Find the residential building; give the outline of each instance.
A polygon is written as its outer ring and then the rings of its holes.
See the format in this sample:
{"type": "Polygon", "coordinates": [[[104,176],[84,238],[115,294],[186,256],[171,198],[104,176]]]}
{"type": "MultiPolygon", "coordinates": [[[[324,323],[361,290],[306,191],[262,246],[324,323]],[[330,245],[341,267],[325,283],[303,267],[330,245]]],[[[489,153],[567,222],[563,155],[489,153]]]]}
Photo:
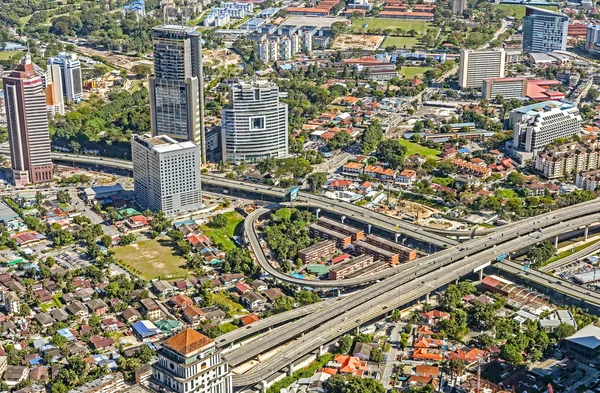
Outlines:
{"type": "Polygon", "coordinates": [[[363,240],[360,240],[353,243],[358,252],[366,254],[371,255],[377,260],[383,261],[391,265],[397,265],[399,262],[399,257],[398,253],[391,251],[387,250],[367,242],[363,240]]]}
{"type": "Polygon", "coordinates": [[[163,390],[167,392],[186,393],[192,392],[197,393],[232,393],[231,375],[227,364],[221,356],[221,351],[217,349],[214,340],[192,329],[186,329],[164,341],[158,352],[158,361],[152,365],[152,376],[150,380],[150,386],[156,390],[163,390]]]}
{"type": "Polygon", "coordinates": [[[328,228],[335,231],[347,235],[351,235],[352,241],[361,240],[364,236],[364,230],[356,228],[328,218],[324,217],[319,217],[318,224],[322,227],[328,228]]]}
{"type": "Polygon", "coordinates": [[[79,60],[76,54],[61,52],[57,57],[49,58],[47,63],[50,65],[59,65],[60,70],[62,89],[62,93],[67,103],[77,103],[81,101],[83,97],[81,65],[79,60]]]}
{"type": "Polygon", "coordinates": [[[600,328],[592,324],[590,324],[568,337],[564,339],[565,346],[569,353],[586,362],[586,363],[591,362],[597,363],[600,359],[600,328]]]}
{"type": "Polygon", "coordinates": [[[24,366],[20,366],[8,365],[2,377],[2,381],[6,383],[10,387],[16,386],[20,382],[26,379],[29,373],[29,369],[24,366]]]}
{"type": "Polygon", "coordinates": [[[132,153],[134,184],[136,199],[141,206],[155,211],[162,210],[168,215],[197,210],[202,207],[200,164],[200,152],[197,145],[190,141],[177,142],[169,136],[163,135],[151,137],[148,135],[140,136],[135,135],[132,141],[132,153]]]}
{"type": "Polygon", "coordinates": [[[137,19],[146,17],[145,2],[144,0],[132,0],[129,5],[124,5],[123,8],[123,13],[124,15],[128,13],[133,13],[136,15],[137,19]]]}
{"type": "Polygon", "coordinates": [[[63,87],[61,73],[61,67],[57,64],[48,64],[46,73],[45,74],[45,84],[46,106],[48,112],[53,118],[56,114],[65,115],[65,110],[63,92],[63,87]]]}
{"type": "Polygon", "coordinates": [[[303,263],[307,264],[315,262],[319,260],[327,260],[331,258],[334,254],[336,250],[336,242],[332,240],[325,240],[308,247],[300,250],[298,254],[303,263]]]}
{"type": "Polygon", "coordinates": [[[462,15],[467,8],[468,7],[467,0],[452,0],[452,13],[456,15],[462,15]]]}
{"type": "Polygon", "coordinates": [[[578,173],[576,177],[575,185],[580,188],[589,191],[593,191],[597,190],[600,184],[600,169],[596,170],[578,173]]]}
{"type": "Polygon", "coordinates": [[[538,321],[540,328],[541,328],[548,332],[552,332],[561,324],[566,324],[577,328],[577,325],[571,311],[567,310],[558,310],[551,314],[546,318],[538,321]]]}
{"type": "Polygon", "coordinates": [[[126,386],[124,382],[124,378],[122,372],[117,372],[109,374],[87,383],[79,387],[69,390],[69,393],[116,393],[125,390],[126,386]]]}
{"type": "Polygon", "coordinates": [[[358,176],[362,174],[365,167],[365,164],[356,162],[349,162],[345,164],[344,164],[342,168],[342,173],[345,175],[354,176],[358,176]]]}
{"type": "Polygon", "coordinates": [[[490,100],[494,99],[501,95],[504,99],[521,98],[525,96],[527,92],[527,78],[523,77],[515,77],[513,78],[487,78],[483,80],[482,93],[483,98],[490,100]]]}
{"type": "Polygon", "coordinates": [[[526,6],[526,13],[523,22],[523,50],[528,53],[545,53],[557,50],[565,51],[566,49],[568,30],[568,16],[559,12],[530,6],[526,6]]]}
{"type": "Polygon", "coordinates": [[[254,80],[256,81],[237,83],[231,87],[229,105],[222,110],[222,144],[223,160],[237,164],[244,162],[254,162],[263,160],[267,158],[280,158],[288,155],[288,105],[279,101],[279,90],[276,84],[266,81],[254,80]]]}
{"type": "Polygon", "coordinates": [[[337,264],[330,268],[329,273],[329,280],[337,280],[346,278],[350,274],[361,269],[370,265],[375,261],[372,255],[362,255],[357,257],[352,258],[345,261],[337,264]]]}
{"type": "Polygon", "coordinates": [[[393,241],[376,235],[367,235],[365,239],[367,243],[371,244],[389,251],[399,254],[399,262],[407,262],[416,259],[417,255],[415,250],[393,241]]]}
{"type": "Polygon", "coordinates": [[[547,101],[526,106],[512,110],[509,115],[509,128],[514,129],[514,135],[511,150],[514,159],[522,163],[525,159],[530,159],[547,145],[559,138],[568,138],[575,134],[580,133],[582,118],[577,107],[573,104],[553,101],[547,101]]]}
{"type": "Polygon", "coordinates": [[[14,184],[20,186],[32,183],[53,182],[53,167],[51,159],[50,141],[46,105],[46,99],[42,79],[34,70],[34,66],[28,53],[20,61],[16,69],[3,78],[3,90],[11,158],[11,163],[14,184]]]}
{"type": "Polygon", "coordinates": [[[20,298],[16,292],[11,292],[7,293],[4,297],[4,306],[6,310],[9,314],[19,314],[20,312],[20,306],[21,302],[20,298]]]}
{"type": "Polygon", "coordinates": [[[161,311],[160,307],[155,300],[148,298],[141,300],[141,306],[142,314],[149,320],[158,320],[161,316],[161,311]]]}
{"type": "Polygon", "coordinates": [[[312,236],[322,239],[328,239],[335,240],[339,248],[344,248],[350,245],[352,241],[352,237],[346,234],[341,233],[336,231],[322,226],[318,224],[314,223],[314,224],[309,225],[309,230],[312,236]]]}
{"type": "Polygon", "coordinates": [[[419,20],[434,21],[434,14],[430,12],[417,12],[387,11],[381,11],[378,15],[378,17],[383,18],[403,19],[414,20],[419,20]]]}
{"type": "Polygon", "coordinates": [[[591,24],[586,26],[586,35],[585,50],[589,52],[596,53],[600,53],[600,24],[591,24]]]}
{"type": "Polygon", "coordinates": [[[484,79],[493,78],[503,78],[505,65],[505,53],[503,49],[495,50],[486,49],[482,50],[468,50],[466,49],[461,51],[460,55],[459,76],[459,86],[462,88],[480,88],[484,79]]]}
{"type": "Polygon", "coordinates": [[[150,78],[150,94],[151,126],[153,136],[166,135],[180,141],[191,141],[198,145],[201,151],[201,162],[206,162],[206,147],[204,129],[204,105],[202,63],[202,51],[201,34],[192,26],[163,25],[152,28],[152,40],[154,52],[154,73],[150,78]]]}
{"type": "Polygon", "coordinates": [[[600,143],[595,140],[587,140],[582,142],[570,142],[554,146],[545,150],[537,155],[535,162],[535,169],[543,174],[543,176],[549,179],[555,179],[578,174],[583,171],[592,171],[600,168],[600,143]]]}

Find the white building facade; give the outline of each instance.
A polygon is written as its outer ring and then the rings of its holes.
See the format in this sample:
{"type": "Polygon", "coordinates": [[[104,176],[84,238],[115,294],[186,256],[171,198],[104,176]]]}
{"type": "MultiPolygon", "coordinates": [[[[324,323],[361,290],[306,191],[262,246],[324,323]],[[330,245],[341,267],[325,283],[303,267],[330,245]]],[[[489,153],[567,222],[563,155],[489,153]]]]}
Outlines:
{"type": "Polygon", "coordinates": [[[78,103],[82,100],[83,96],[81,65],[77,55],[62,52],[57,56],[48,60],[48,65],[58,65],[60,68],[62,87],[62,93],[67,103],[71,102],[78,103]]]}
{"type": "Polygon", "coordinates": [[[497,50],[462,50],[460,54],[459,83],[461,88],[481,88],[484,79],[493,78],[503,78],[505,66],[505,53],[503,49],[497,50]]]}

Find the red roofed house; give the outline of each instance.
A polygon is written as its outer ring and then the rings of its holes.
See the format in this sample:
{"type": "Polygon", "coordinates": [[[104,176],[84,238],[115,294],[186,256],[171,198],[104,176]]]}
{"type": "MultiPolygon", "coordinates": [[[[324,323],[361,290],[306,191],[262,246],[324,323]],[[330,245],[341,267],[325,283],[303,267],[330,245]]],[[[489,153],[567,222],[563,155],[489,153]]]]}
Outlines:
{"type": "Polygon", "coordinates": [[[417,365],[415,370],[417,376],[426,377],[437,377],[439,373],[439,367],[435,366],[423,365],[417,365]]]}
{"type": "Polygon", "coordinates": [[[441,361],[443,358],[442,354],[437,352],[437,351],[425,348],[416,348],[412,354],[412,358],[416,360],[422,360],[441,361]]]}
{"type": "Polygon", "coordinates": [[[449,314],[442,311],[437,310],[433,310],[426,313],[421,313],[421,317],[430,325],[435,323],[440,320],[444,320],[449,318],[450,316],[449,314]]]}
{"type": "Polygon", "coordinates": [[[183,308],[182,311],[183,318],[193,325],[195,325],[206,319],[205,313],[201,309],[195,305],[190,305],[183,308]]]}
{"type": "Polygon", "coordinates": [[[188,296],[182,295],[177,295],[170,299],[170,302],[173,304],[174,308],[181,309],[188,306],[192,305],[195,303],[188,296]]]}
{"type": "Polygon", "coordinates": [[[342,191],[347,190],[352,184],[352,182],[347,180],[334,180],[328,184],[328,188],[331,190],[335,190],[342,191]]]}
{"type": "Polygon", "coordinates": [[[253,314],[250,314],[240,318],[240,320],[243,326],[247,326],[255,322],[259,321],[259,317],[257,315],[253,314]]]}
{"type": "Polygon", "coordinates": [[[252,287],[246,283],[244,282],[238,282],[235,286],[236,291],[240,293],[240,295],[242,295],[247,292],[250,291],[252,291],[252,287]]]}
{"type": "Polygon", "coordinates": [[[357,357],[346,355],[337,355],[334,359],[337,364],[339,364],[339,372],[343,374],[351,374],[357,376],[361,376],[365,370],[368,370],[366,361],[362,361],[357,357]]]}
{"type": "Polygon", "coordinates": [[[464,362],[469,365],[477,362],[485,356],[486,356],[487,352],[480,349],[474,348],[468,351],[464,351],[459,349],[455,351],[448,354],[448,360],[460,360],[464,362]]]}
{"type": "Polygon", "coordinates": [[[142,215],[138,215],[130,217],[126,220],[124,224],[131,230],[137,230],[145,228],[149,226],[149,220],[145,217],[142,215]]]}

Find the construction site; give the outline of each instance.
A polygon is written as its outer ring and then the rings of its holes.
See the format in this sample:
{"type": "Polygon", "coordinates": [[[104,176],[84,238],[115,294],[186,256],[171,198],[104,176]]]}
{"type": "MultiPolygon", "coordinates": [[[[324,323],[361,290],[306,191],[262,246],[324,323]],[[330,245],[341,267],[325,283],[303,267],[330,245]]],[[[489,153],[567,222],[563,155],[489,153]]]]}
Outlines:
{"type": "Polygon", "coordinates": [[[345,50],[350,49],[373,50],[377,50],[385,38],[384,36],[378,35],[368,35],[344,34],[346,35],[341,35],[335,39],[332,48],[337,49],[345,50]]]}

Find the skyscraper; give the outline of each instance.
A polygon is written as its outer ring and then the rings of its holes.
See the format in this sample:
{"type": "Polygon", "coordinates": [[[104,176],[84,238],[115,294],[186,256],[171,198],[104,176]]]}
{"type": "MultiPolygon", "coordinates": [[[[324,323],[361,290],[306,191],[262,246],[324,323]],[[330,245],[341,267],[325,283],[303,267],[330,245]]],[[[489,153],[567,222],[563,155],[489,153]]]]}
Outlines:
{"type": "Polygon", "coordinates": [[[81,66],[77,55],[62,52],[56,57],[48,59],[48,65],[57,65],[60,67],[60,71],[62,87],[62,93],[67,102],[72,102],[77,103],[81,101],[83,96],[81,66]]]}
{"type": "Polygon", "coordinates": [[[202,163],[206,161],[204,126],[204,110],[202,66],[202,46],[200,33],[196,31],[194,27],[167,25],[153,27],[152,34],[154,53],[154,73],[150,78],[151,125],[153,135],[167,135],[179,141],[192,141],[200,147],[202,163]]]}
{"type": "Polygon", "coordinates": [[[586,37],[585,50],[589,52],[596,53],[600,52],[600,25],[591,24],[586,27],[586,37]]]}
{"type": "Polygon", "coordinates": [[[64,115],[65,112],[61,72],[60,66],[57,64],[48,64],[47,69],[43,78],[45,78],[45,89],[47,110],[53,117],[57,114],[64,115]]]}
{"type": "Polygon", "coordinates": [[[134,185],[137,202],[144,207],[156,211],[161,210],[170,215],[182,212],[197,210],[202,208],[200,165],[200,152],[196,144],[189,141],[178,142],[165,135],[155,136],[146,135],[142,136],[134,136],[132,140],[132,154],[134,185]]]}
{"type": "Polygon", "coordinates": [[[41,76],[36,73],[30,55],[26,55],[21,59],[16,70],[3,78],[5,104],[14,183],[20,186],[30,183],[53,182],[53,169],[50,151],[50,143],[44,86],[41,76]]]}
{"type": "Polygon", "coordinates": [[[467,8],[467,0],[452,0],[452,13],[455,14],[463,14],[464,12],[467,8]]]}
{"type": "Polygon", "coordinates": [[[231,89],[229,105],[222,110],[222,144],[223,160],[238,164],[242,162],[254,162],[273,157],[285,157],[288,153],[288,105],[279,102],[279,91],[276,84],[266,81],[253,81],[234,84],[231,89]]]}
{"type": "Polygon", "coordinates": [[[503,49],[498,50],[462,50],[460,54],[459,83],[461,88],[481,88],[483,80],[489,78],[500,78],[504,77],[505,53],[503,49]]]}
{"type": "Polygon", "coordinates": [[[533,7],[527,6],[522,29],[523,33],[523,51],[530,53],[544,53],[556,50],[566,50],[568,27],[568,16],[559,12],[533,7]]]}
{"type": "Polygon", "coordinates": [[[152,374],[149,386],[158,391],[182,393],[232,393],[231,375],[227,363],[222,359],[220,351],[216,347],[214,340],[192,329],[188,328],[164,341],[158,352],[158,361],[152,365],[152,374]]]}

